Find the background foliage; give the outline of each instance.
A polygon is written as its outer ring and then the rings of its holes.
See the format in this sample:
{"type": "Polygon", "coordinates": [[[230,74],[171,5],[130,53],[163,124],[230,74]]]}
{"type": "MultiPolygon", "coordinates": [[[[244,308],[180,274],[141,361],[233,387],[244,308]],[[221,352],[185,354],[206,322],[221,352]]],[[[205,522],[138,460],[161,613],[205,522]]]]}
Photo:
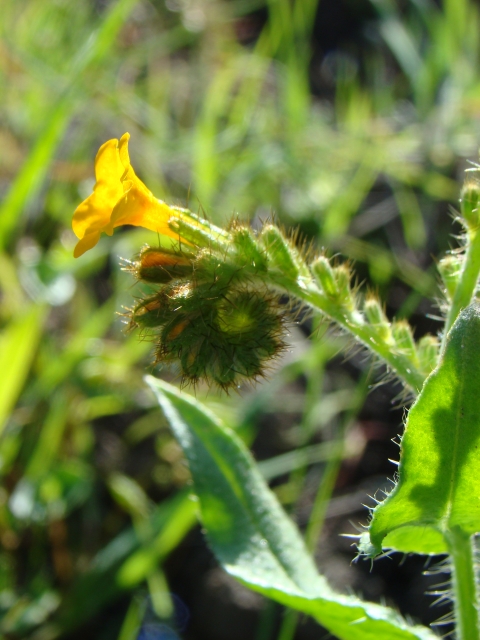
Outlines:
{"type": "MultiPolygon", "coordinates": [[[[203,212],[216,223],[226,223],[237,213],[257,226],[273,213],[285,226],[298,226],[313,246],[354,259],[363,286],[381,291],[390,316],[412,317],[419,336],[436,329],[437,308],[425,299],[438,295],[433,257],[454,244],[449,214],[467,158],[476,159],[480,129],[479,8],[474,0],[349,0],[166,0],[88,0],[3,0],[0,27],[0,369],[3,373],[0,389],[0,630],[5,638],[148,638],[301,638],[318,637],[318,629],[237,586],[218,569],[195,525],[195,506],[188,498],[188,473],[178,448],[142,379],[146,371],[175,380],[175,372],[151,370],[151,345],[125,333],[120,312],[136,294],[130,278],[120,268],[119,257],[131,258],[152,235],[140,230],[119,232],[78,261],[72,258],[71,214],[93,185],[93,157],[100,143],[130,131],[133,163],[139,175],[160,198],[203,212]]],[[[360,504],[393,474],[386,458],[398,456],[390,441],[401,429],[396,385],[386,385],[365,399],[376,378],[367,361],[355,352],[347,362],[337,355],[346,341],[310,320],[290,328],[291,348],[265,383],[229,396],[201,388],[196,392],[250,445],[283,504],[306,531],[308,544],[335,587],[355,589],[374,601],[383,598],[426,624],[439,615],[421,595],[429,580],[419,581],[415,562],[378,562],[368,579],[369,566],[349,566],[354,551],[336,535],[367,517],[360,504]]]]}

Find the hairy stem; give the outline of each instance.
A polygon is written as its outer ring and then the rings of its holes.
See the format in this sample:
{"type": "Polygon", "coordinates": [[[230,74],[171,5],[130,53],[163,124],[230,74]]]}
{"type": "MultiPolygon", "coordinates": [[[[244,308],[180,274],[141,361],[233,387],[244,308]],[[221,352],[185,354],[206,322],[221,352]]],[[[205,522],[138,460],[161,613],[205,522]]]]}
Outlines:
{"type": "Polygon", "coordinates": [[[455,610],[456,636],[457,640],[479,640],[480,634],[478,608],[478,595],[476,585],[473,551],[473,539],[456,528],[449,531],[446,536],[450,551],[452,566],[452,576],[453,598],[455,610]]]}
{"type": "Polygon", "coordinates": [[[321,291],[317,285],[312,280],[300,283],[294,282],[280,274],[269,274],[271,282],[305,303],[311,308],[328,317],[351,334],[360,342],[382,360],[416,396],[421,389],[426,376],[419,370],[408,356],[392,349],[391,345],[380,340],[371,326],[366,323],[362,315],[357,311],[350,312],[344,310],[321,291]]]}
{"type": "Polygon", "coordinates": [[[468,231],[468,243],[462,270],[460,276],[447,316],[444,329],[442,343],[442,352],[446,343],[447,334],[461,310],[469,305],[475,292],[480,272],[480,229],[476,228],[468,231]]]}

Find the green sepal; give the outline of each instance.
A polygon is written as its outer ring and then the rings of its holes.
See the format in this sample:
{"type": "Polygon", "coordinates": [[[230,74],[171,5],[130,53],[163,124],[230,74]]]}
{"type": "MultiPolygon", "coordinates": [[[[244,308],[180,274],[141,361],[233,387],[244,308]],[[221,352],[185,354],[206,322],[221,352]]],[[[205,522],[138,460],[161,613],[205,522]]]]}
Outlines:
{"type": "Polygon", "coordinates": [[[453,528],[468,536],[480,531],[480,400],[480,305],[473,304],[461,312],[448,335],[445,350],[438,366],[427,379],[417,400],[410,410],[402,440],[397,484],[387,498],[373,510],[368,539],[363,539],[363,551],[372,556],[379,554],[383,547],[425,554],[447,552],[447,543],[441,543],[453,528]]]}
{"type": "Polygon", "coordinates": [[[343,264],[333,269],[334,276],[337,284],[338,300],[342,306],[350,311],[354,310],[355,306],[350,284],[351,280],[351,272],[347,265],[343,264]]]}
{"type": "Polygon", "coordinates": [[[172,218],[169,222],[169,226],[171,230],[178,234],[180,238],[193,245],[199,248],[209,248],[214,250],[223,251],[228,247],[230,237],[229,233],[218,227],[198,218],[189,212],[188,215],[181,218],[172,218]]]}
{"type": "Polygon", "coordinates": [[[390,324],[380,303],[376,298],[370,297],[365,300],[364,309],[365,314],[370,324],[374,327],[379,338],[385,342],[391,342],[392,337],[390,324]]]}
{"type": "Polygon", "coordinates": [[[434,369],[437,364],[439,355],[439,341],[436,336],[426,335],[419,340],[417,347],[417,353],[421,371],[426,373],[427,375],[434,369]]]}
{"type": "Polygon", "coordinates": [[[416,347],[411,328],[407,321],[403,320],[399,320],[392,324],[392,332],[396,348],[402,353],[415,361],[417,358],[416,347]]]}

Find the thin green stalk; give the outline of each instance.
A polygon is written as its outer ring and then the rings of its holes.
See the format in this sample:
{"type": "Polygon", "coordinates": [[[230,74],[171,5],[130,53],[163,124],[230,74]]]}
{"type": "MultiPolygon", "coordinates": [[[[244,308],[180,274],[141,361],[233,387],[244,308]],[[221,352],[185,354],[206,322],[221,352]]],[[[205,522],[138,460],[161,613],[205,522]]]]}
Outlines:
{"type": "MultiPolygon", "coordinates": [[[[304,436],[304,445],[310,441],[313,434],[310,416],[321,393],[322,389],[325,370],[323,361],[321,366],[316,366],[309,374],[307,380],[307,386],[305,396],[304,409],[302,419],[302,424],[304,436]]],[[[292,640],[295,634],[300,616],[299,612],[291,609],[286,609],[278,635],[276,640],[292,640]]],[[[306,465],[301,469],[301,478],[297,476],[294,480],[297,485],[304,484],[305,480],[306,465]]],[[[331,455],[336,456],[337,452],[332,450],[331,455]]],[[[324,477],[323,475],[319,486],[323,484],[324,477]]],[[[326,467],[328,470],[329,461],[326,467]]]]}
{"type": "Polygon", "coordinates": [[[134,640],[138,637],[138,633],[146,610],[146,599],[135,595],[131,600],[120,631],[117,640],[134,640]]]}
{"type": "Polygon", "coordinates": [[[254,640],[270,640],[272,637],[278,605],[272,600],[266,600],[262,609],[259,622],[254,640]]]}
{"type": "Polygon", "coordinates": [[[478,594],[476,585],[473,542],[472,538],[457,528],[448,532],[446,536],[450,551],[452,566],[452,582],[456,629],[456,640],[479,640],[480,634],[478,607],[478,594]]]}
{"type": "MultiPolygon", "coordinates": [[[[329,501],[335,485],[340,468],[343,455],[343,442],[338,442],[337,450],[328,461],[318,487],[305,536],[306,545],[309,551],[313,553],[319,536],[322,530],[329,501]]],[[[277,640],[293,640],[300,616],[299,612],[294,610],[287,610],[284,617],[277,640]]]]}
{"type": "Polygon", "coordinates": [[[292,609],[286,610],[280,631],[277,637],[277,640],[290,640],[294,637],[300,614],[299,612],[292,609]]]}
{"type": "Polygon", "coordinates": [[[445,324],[442,341],[442,353],[445,346],[448,332],[452,326],[461,310],[465,308],[470,304],[476,289],[478,280],[480,273],[480,229],[477,228],[468,230],[468,244],[460,277],[454,296],[449,309],[445,324]]]}
{"type": "Polygon", "coordinates": [[[310,552],[314,552],[319,536],[323,528],[327,508],[333,492],[342,461],[344,458],[345,442],[345,438],[363,404],[368,391],[368,385],[370,377],[369,371],[366,371],[360,380],[355,390],[355,401],[345,417],[339,433],[337,437],[338,445],[335,452],[327,462],[324,473],[315,498],[305,536],[306,545],[310,552]]]}

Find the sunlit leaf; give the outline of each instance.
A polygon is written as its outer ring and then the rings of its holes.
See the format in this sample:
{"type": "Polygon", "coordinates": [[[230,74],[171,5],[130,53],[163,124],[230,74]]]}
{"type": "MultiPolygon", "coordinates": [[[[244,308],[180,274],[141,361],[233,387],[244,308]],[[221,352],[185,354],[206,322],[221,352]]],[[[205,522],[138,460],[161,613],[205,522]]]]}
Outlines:
{"type": "Polygon", "coordinates": [[[421,393],[409,413],[402,442],[397,485],[384,502],[375,508],[369,530],[370,540],[364,540],[363,550],[370,555],[380,553],[383,545],[403,551],[428,554],[448,552],[443,534],[455,528],[461,530],[467,536],[480,531],[480,484],[478,470],[480,466],[480,430],[479,426],[480,404],[480,305],[473,304],[461,313],[449,333],[445,352],[439,365],[427,380],[421,393]]]}
{"type": "Polygon", "coordinates": [[[226,570],[247,586],[287,606],[309,614],[341,640],[362,640],[384,638],[395,639],[434,638],[429,630],[421,627],[411,627],[392,610],[333,592],[319,573],[305,547],[297,529],[286,515],[265,483],[248,451],[234,433],[220,424],[217,418],[195,399],[162,381],[149,377],[147,381],[154,392],[187,458],[198,498],[201,517],[211,547],[226,570]]]}

